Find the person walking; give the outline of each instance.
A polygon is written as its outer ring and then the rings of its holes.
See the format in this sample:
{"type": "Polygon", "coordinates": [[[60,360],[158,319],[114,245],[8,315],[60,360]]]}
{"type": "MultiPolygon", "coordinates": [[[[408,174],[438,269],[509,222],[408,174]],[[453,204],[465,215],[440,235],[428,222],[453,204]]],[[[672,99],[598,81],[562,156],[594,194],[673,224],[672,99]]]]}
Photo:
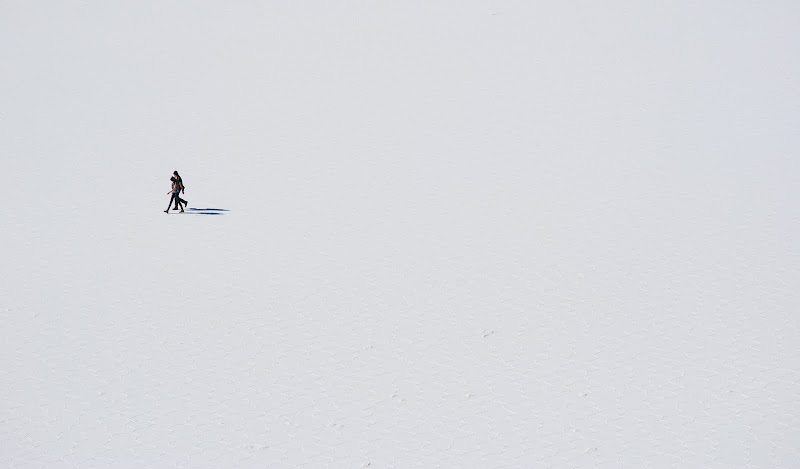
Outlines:
{"type": "MultiPolygon", "coordinates": [[[[170,179],[172,183],[172,187],[168,194],[171,192],[172,196],[169,202],[168,207],[164,212],[168,214],[174,200],[176,206],[173,210],[177,209],[180,203],[179,191],[180,191],[176,177],[171,177],[170,179]]],[[[180,212],[184,212],[182,205],[180,208],[180,212]]]]}
{"type": "MultiPolygon", "coordinates": [[[[181,194],[185,193],[185,188],[183,184],[182,179],[179,174],[177,170],[172,173],[176,181],[177,186],[181,194]]],[[[175,206],[172,210],[177,210],[181,204],[184,206],[188,206],[188,202],[185,200],[180,198],[180,196],[177,196],[175,206]]],[[[183,212],[183,208],[181,206],[181,212],[183,212]]]]}

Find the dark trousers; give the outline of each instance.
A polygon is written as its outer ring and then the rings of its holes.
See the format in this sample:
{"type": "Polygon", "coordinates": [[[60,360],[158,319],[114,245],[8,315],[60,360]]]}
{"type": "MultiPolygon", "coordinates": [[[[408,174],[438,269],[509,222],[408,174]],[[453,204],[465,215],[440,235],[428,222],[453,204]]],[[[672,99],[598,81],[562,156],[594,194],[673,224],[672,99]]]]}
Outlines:
{"type": "MultiPolygon", "coordinates": [[[[173,201],[175,202],[175,209],[177,209],[181,203],[181,202],[185,203],[186,202],[181,200],[179,196],[179,192],[175,191],[177,192],[172,192],[172,196],[168,205],[168,209],[166,210],[169,210],[172,205],[173,201]]],[[[182,205],[180,208],[182,209],[182,205]]]]}
{"type": "Polygon", "coordinates": [[[178,208],[180,204],[180,208],[182,209],[184,208],[182,207],[187,205],[187,203],[184,199],[180,198],[180,192],[176,192],[176,203],[175,208],[178,208]]]}

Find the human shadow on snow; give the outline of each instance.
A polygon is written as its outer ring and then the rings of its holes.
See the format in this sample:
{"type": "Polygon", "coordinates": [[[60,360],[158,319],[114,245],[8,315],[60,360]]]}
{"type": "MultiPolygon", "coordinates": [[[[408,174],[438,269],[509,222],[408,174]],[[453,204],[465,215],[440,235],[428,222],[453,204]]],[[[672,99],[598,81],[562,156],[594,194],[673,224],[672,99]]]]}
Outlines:
{"type": "Polygon", "coordinates": [[[230,210],[218,208],[187,208],[184,214],[210,215],[224,215],[224,212],[228,212],[230,210]]]}

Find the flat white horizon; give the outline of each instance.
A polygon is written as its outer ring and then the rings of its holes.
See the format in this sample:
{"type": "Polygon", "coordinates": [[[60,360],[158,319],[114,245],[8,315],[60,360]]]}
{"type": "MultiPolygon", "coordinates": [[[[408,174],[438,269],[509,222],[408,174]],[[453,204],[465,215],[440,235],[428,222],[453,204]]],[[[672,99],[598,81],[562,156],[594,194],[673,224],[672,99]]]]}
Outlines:
{"type": "Polygon", "coordinates": [[[255,2],[1,2],[0,16],[0,195],[4,208],[0,254],[0,466],[17,468],[156,467],[737,467],[800,467],[800,335],[798,329],[798,188],[800,12],[794,2],[643,5],[496,1],[383,3],[349,1],[270,4],[255,2]],[[217,216],[165,213],[171,171],[181,171],[190,208],[229,210],[217,216]]]}

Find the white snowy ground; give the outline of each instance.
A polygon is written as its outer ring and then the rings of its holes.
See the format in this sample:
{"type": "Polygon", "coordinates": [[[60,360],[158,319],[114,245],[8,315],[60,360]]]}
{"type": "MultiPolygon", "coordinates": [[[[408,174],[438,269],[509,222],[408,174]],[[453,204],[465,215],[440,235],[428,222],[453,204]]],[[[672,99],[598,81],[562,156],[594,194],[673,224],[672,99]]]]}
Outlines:
{"type": "Polygon", "coordinates": [[[800,6],[795,2],[626,2],[430,1],[376,2],[0,1],[0,354],[0,468],[453,467],[800,468],[800,309],[797,188],[800,181],[800,6]],[[190,207],[228,209],[222,216],[164,214],[170,173],[177,168],[185,179],[190,207]]]}

